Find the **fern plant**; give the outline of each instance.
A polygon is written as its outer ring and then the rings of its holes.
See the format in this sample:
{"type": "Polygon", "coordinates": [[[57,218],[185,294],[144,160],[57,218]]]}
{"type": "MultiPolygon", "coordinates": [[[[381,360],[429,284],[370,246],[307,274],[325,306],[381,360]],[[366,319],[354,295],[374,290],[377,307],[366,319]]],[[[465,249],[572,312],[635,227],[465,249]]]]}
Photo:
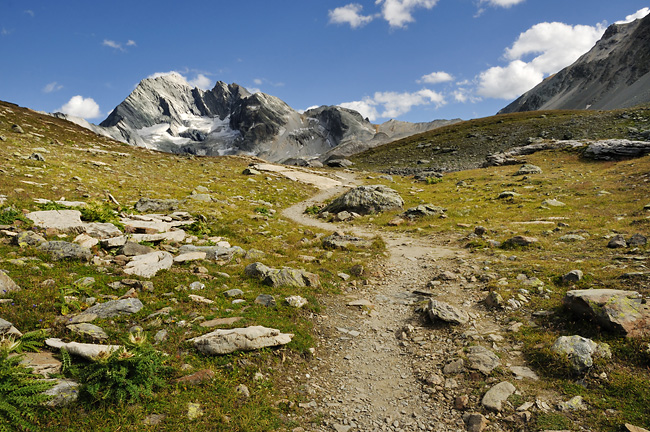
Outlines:
{"type": "Polygon", "coordinates": [[[96,358],[93,362],[81,367],[69,369],[72,375],[79,379],[83,385],[81,394],[92,402],[121,403],[130,403],[139,401],[144,397],[152,396],[154,390],[165,385],[164,375],[168,369],[164,364],[164,355],[155,350],[140,334],[130,336],[129,349],[122,348],[104,356],[96,358]]]}
{"type": "Polygon", "coordinates": [[[30,369],[19,364],[24,356],[9,354],[22,352],[28,350],[34,350],[43,341],[41,332],[33,332],[25,335],[21,338],[16,340],[8,336],[0,336],[0,432],[5,432],[17,430],[36,430],[35,420],[39,410],[42,409],[42,404],[52,398],[42,393],[54,386],[54,382],[41,379],[32,374],[30,369]]]}

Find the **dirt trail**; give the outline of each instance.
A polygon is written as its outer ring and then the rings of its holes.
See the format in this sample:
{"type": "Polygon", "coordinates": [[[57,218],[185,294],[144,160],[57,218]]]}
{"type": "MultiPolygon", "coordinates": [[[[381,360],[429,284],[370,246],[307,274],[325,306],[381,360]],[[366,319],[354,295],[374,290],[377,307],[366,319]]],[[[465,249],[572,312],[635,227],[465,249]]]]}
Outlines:
{"type": "MultiPolygon", "coordinates": [[[[325,419],[311,430],[326,431],[466,431],[460,411],[453,408],[455,397],[468,394],[462,383],[463,376],[444,376],[440,369],[450,361],[459,357],[459,352],[470,340],[487,341],[483,345],[504,352],[505,359],[514,347],[496,345],[501,327],[478,306],[481,294],[473,275],[481,268],[471,261],[464,250],[436,244],[435,238],[413,238],[406,235],[381,232],[375,228],[353,227],[323,222],[303,214],[305,208],[342,192],[342,186],[326,190],[306,201],[285,210],[284,216],[298,223],[332,231],[339,230],[358,236],[373,237],[379,233],[386,242],[389,259],[367,264],[368,284],[360,287],[349,286],[343,289],[347,295],[325,298],[323,313],[316,317],[319,339],[312,373],[305,376],[303,384],[311,401],[306,408],[322,415],[325,419]],[[433,326],[421,313],[415,313],[416,306],[429,298],[413,291],[426,291],[427,283],[446,270],[458,274],[458,279],[443,282],[435,287],[434,297],[467,310],[472,319],[468,327],[433,326]],[[347,305],[354,300],[364,300],[373,304],[368,309],[347,305]]],[[[353,175],[347,175],[347,186],[354,183],[353,175]]],[[[518,363],[516,350],[511,362],[518,363]]],[[[480,404],[474,395],[471,401],[475,405],[480,404]]]]}

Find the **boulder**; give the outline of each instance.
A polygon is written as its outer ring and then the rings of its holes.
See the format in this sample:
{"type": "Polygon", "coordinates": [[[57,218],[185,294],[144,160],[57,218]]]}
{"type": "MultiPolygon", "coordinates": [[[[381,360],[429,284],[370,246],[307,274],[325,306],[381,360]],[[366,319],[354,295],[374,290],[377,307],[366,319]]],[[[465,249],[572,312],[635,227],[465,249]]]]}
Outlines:
{"type": "Polygon", "coordinates": [[[593,359],[592,355],[599,356],[604,358],[611,357],[611,353],[607,344],[599,344],[589,339],[576,335],[572,336],[563,336],[558,338],[552,347],[552,351],[562,354],[566,354],[571,362],[572,367],[577,373],[582,373],[593,366],[593,359]]]}
{"type": "Polygon", "coordinates": [[[57,338],[50,338],[45,340],[45,344],[49,347],[59,349],[64,348],[71,354],[85,358],[89,360],[93,360],[98,356],[102,355],[102,357],[122,348],[120,345],[105,345],[70,342],[66,343],[57,338]]]}
{"type": "Polygon", "coordinates": [[[170,253],[163,251],[157,251],[151,253],[135,256],[125,267],[124,272],[131,275],[135,275],[147,278],[153,277],[159,270],[166,270],[172,267],[173,263],[173,257],[170,253]]]}
{"type": "Polygon", "coordinates": [[[601,160],[615,160],[641,157],[650,153],[650,142],[642,141],[632,141],[624,139],[608,139],[591,143],[584,152],[583,156],[590,159],[601,160]]]}
{"type": "Polygon", "coordinates": [[[408,218],[413,219],[421,217],[430,216],[439,216],[444,214],[447,209],[442,207],[431,204],[423,204],[407,209],[403,215],[408,218]]]}
{"type": "Polygon", "coordinates": [[[583,272],[580,270],[572,270],[566,274],[562,276],[562,281],[565,283],[570,283],[579,282],[583,277],[583,272]]]}
{"type": "Polygon", "coordinates": [[[108,318],[134,314],[140,311],[143,306],[142,302],[136,298],[126,298],[124,299],[112,300],[92,306],[84,311],[84,314],[94,314],[101,318],[108,318]]]}
{"type": "Polygon", "coordinates": [[[524,165],[520,167],[518,171],[513,175],[517,176],[522,175],[541,174],[543,172],[541,168],[537,166],[530,164],[524,164],[524,165]]]}
{"type": "Polygon", "coordinates": [[[257,304],[267,307],[274,307],[276,306],[276,302],[275,298],[271,295],[267,294],[261,294],[256,297],[254,303],[257,304]]]}
{"type": "Polygon", "coordinates": [[[564,305],[570,310],[578,314],[591,318],[607,329],[621,333],[628,337],[641,337],[650,336],[650,306],[643,303],[642,299],[637,292],[611,289],[592,289],[588,290],[576,290],[568,291],[563,300],[564,305]]]}
{"type": "Polygon", "coordinates": [[[286,268],[278,269],[271,268],[259,262],[248,265],[245,269],[245,275],[261,280],[264,284],[276,287],[284,286],[295,287],[304,287],[309,286],[316,287],[321,286],[318,275],[299,269],[286,268]]]}
{"type": "Polygon", "coordinates": [[[427,307],[427,311],[430,318],[433,322],[439,320],[454,324],[459,324],[463,325],[469,323],[469,317],[467,313],[451,305],[434,299],[430,299],[427,307]]]}
{"type": "Polygon", "coordinates": [[[372,241],[370,240],[336,232],[331,235],[323,238],[322,242],[324,249],[338,249],[347,250],[351,247],[362,248],[367,248],[372,245],[372,241]]]}
{"type": "Polygon", "coordinates": [[[534,237],[523,236],[519,235],[511,238],[507,240],[503,243],[503,246],[508,247],[518,246],[521,247],[526,247],[538,242],[538,239],[534,237]]]}
{"type": "Polygon", "coordinates": [[[93,255],[90,250],[77,244],[63,241],[49,241],[41,244],[38,248],[40,250],[49,253],[53,259],[58,260],[68,259],[71,260],[90,261],[93,255]]]}
{"type": "Polygon", "coordinates": [[[22,289],[6,274],[0,270],[0,295],[4,295],[13,292],[19,291],[22,289]]]}
{"type": "Polygon", "coordinates": [[[53,356],[50,352],[45,351],[43,352],[26,352],[21,354],[22,358],[20,364],[28,368],[30,368],[32,373],[41,375],[46,378],[50,376],[50,374],[57,374],[61,372],[62,362],[53,356]]]}
{"type": "Polygon", "coordinates": [[[628,246],[633,247],[645,246],[648,242],[647,237],[639,233],[636,233],[629,239],[627,241],[628,246]]]}
{"type": "Polygon", "coordinates": [[[294,335],[282,333],[278,330],[259,326],[250,326],[252,327],[229,329],[220,329],[212,332],[189,340],[202,353],[211,355],[228,354],[237,351],[249,351],[267,347],[282,345],[289,343],[294,335]]]}
{"type": "Polygon", "coordinates": [[[68,330],[81,335],[89,337],[93,339],[102,340],[108,339],[108,335],[106,333],[101,327],[88,323],[79,323],[77,324],[71,324],[67,326],[68,330]]]}
{"type": "Polygon", "coordinates": [[[12,243],[22,248],[30,246],[37,246],[48,241],[44,237],[32,231],[23,231],[16,236],[12,238],[12,243]]]}
{"type": "Polygon", "coordinates": [[[94,238],[99,239],[105,239],[114,237],[122,235],[122,233],[118,227],[111,223],[90,222],[84,224],[85,233],[94,238]]]}
{"type": "Polygon", "coordinates": [[[32,220],[35,226],[45,229],[55,229],[64,232],[75,232],[80,233],[84,231],[84,222],[81,221],[81,212],[77,210],[50,210],[48,211],[41,211],[31,212],[25,215],[28,219],[32,220]]]}
{"type": "Polygon", "coordinates": [[[610,239],[610,240],[607,245],[608,248],[626,248],[628,245],[625,239],[622,235],[617,235],[610,239]]]}
{"type": "Polygon", "coordinates": [[[489,389],[483,397],[481,402],[483,406],[489,410],[499,412],[502,410],[502,405],[516,390],[515,386],[508,382],[502,382],[489,389]]]}
{"type": "Polygon", "coordinates": [[[118,254],[128,256],[132,256],[145,255],[156,251],[153,248],[130,241],[128,241],[118,249],[118,254]]]}
{"type": "Polygon", "coordinates": [[[322,213],[326,212],[336,214],[342,211],[354,212],[363,215],[380,212],[388,210],[402,208],[404,202],[400,195],[394,190],[383,185],[373,185],[369,186],[360,186],[349,191],[336,199],[320,211],[322,213]]]}
{"type": "Polygon", "coordinates": [[[205,259],[210,260],[229,260],[236,255],[244,255],[247,253],[240,247],[236,246],[232,246],[225,244],[227,245],[205,246],[184,245],[180,247],[179,252],[180,254],[184,254],[192,252],[205,252],[205,259]]]}
{"type": "Polygon", "coordinates": [[[467,356],[469,363],[469,368],[477,370],[488,376],[494,369],[500,365],[500,360],[498,356],[486,348],[481,346],[470,346],[467,356]]]}
{"type": "Polygon", "coordinates": [[[177,210],[180,204],[179,200],[169,199],[152,199],[143,197],[139,201],[135,203],[134,207],[136,211],[143,213],[150,212],[172,212],[177,210]]]}

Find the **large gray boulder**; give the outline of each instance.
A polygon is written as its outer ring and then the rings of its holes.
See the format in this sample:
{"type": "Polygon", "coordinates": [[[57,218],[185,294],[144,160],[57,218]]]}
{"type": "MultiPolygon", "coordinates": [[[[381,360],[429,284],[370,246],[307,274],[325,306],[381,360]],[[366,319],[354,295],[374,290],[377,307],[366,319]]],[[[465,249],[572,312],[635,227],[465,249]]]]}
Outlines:
{"type": "Polygon", "coordinates": [[[590,159],[601,160],[613,160],[642,157],[650,153],[650,142],[646,141],[632,141],[624,139],[608,139],[591,143],[584,152],[583,156],[590,159]]]}
{"type": "Polygon", "coordinates": [[[7,294],[11,292],[19,291],[22,289],[6,274],[0,270],[0,295],[7,294]]]}
{"type": "Polygon", "coordinates": [[[320,286],[319,276],[301,269],[284,268],[280,269],[271,268],[259,262],[248,265],[245,269],[246,275],[261,280],[264,284],[276,287],[284,286],[295,287],[305,287],[307,286],[316,287],[320,286]]]}
{"type": "Polygon", "coordinates": [[[335,214],[343,211],[354,212],[363,215],[389,210],[402,208],[404,202],[400,195],[394,190],[383,185],[373,185],[369,186],[360,186],[351,190],[335,199],[334,201],[322,209],[320,213],[327,212],[335,214]]]}
{"type": "Polygon", "coordinates": [[[112,300],[92,306],[83,312],[86,314],[94,314],[101,318],[107,318],[137,313],[142,309],[143,305],[139,299],[135,298],[125,298],[127,299],[112,300]]]}
{"type": "Polygon", "coordinates": [[[281,333],[280,330],[268,328],[261,326],[250,326],[252,327],[229,329],[220,329],[213,332],[188,340],[193,343],[196,349],[205,354],[214,355],[228,354],[237,351],[250,351],[266,347],[270,347],[282,345],[289,343],[294,335],[290,334],[281,333]]]}
{"type": "Polygon", "coordinates": [[[90,261],[93,255],[89,249],[73,243],[62,241],[49,241],[41,244],[38,248],[40,250],[49,253],[53,259],[58,260],[68,259],[71,260],[90,261]]]}
{"type": "Polygon", "coordinates": [[[551,348],[554,352],[567,355],[571,363],[572,367],[576,372],[581,373],[593,366],[593,356],[597,356],[605,358],[611,357],[611,353],[607,344],[599,344],[589,339],[576,335],[571,336],[565,336],[559,337],[551,348]]]}
{"type": "Polygon", "coordinates": [[[563,300],[564,305],[573,312],[591,318],[606,328],[632,338],[650,336],[650,305],[644,304],[639,292],[609,289],[590,289],[588,290],[576,290],[568,291],[563,300]]]}
{"type": "Polygon", "coordinates": [[[40,228],[47,229],[56,229],[65,232],[75,232],[80,233],[84,231],[84,222],[81,221],[81,212],[77,210],[52,210],[48,211],[41,211],[31,212],[25,215],[27,218],[33,221],[34,225],[40,228]]]}

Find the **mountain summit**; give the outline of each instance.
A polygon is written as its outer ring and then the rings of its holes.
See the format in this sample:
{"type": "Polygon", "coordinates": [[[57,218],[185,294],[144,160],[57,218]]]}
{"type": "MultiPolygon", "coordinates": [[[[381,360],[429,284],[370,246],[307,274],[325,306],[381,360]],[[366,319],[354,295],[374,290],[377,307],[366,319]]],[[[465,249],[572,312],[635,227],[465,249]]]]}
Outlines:
{"type": "Polygon", "coordinates": [[[172,74],[144,79],[128,97],[114,109],[95,131],[133,145],[174,153],[186,153],[203,155],[250,154],[272,161],[282,161],[294,158],[312,158],[322,155],[346,156],[370,147],[457,121],[440,120],[428,123],[402,123],[397,127],[391,122],[376,127],[356,111],[336,106],[323,106],[300,113],[276,97],[262,93],[251,93],[240,85],[217,82],[213,89],[207,91],[190,86],[181,75],[172,74]]]}
{"type": "Polygon", "coordinates": [[[629,107],[650,102],[650,15],[629,23],[611,25],[592,49],[581,57],[572,65],[549,77],[535,87],[501,110],[499,114],[526,111],[557,109],[593,109],[604,110],[629,107]]]}

